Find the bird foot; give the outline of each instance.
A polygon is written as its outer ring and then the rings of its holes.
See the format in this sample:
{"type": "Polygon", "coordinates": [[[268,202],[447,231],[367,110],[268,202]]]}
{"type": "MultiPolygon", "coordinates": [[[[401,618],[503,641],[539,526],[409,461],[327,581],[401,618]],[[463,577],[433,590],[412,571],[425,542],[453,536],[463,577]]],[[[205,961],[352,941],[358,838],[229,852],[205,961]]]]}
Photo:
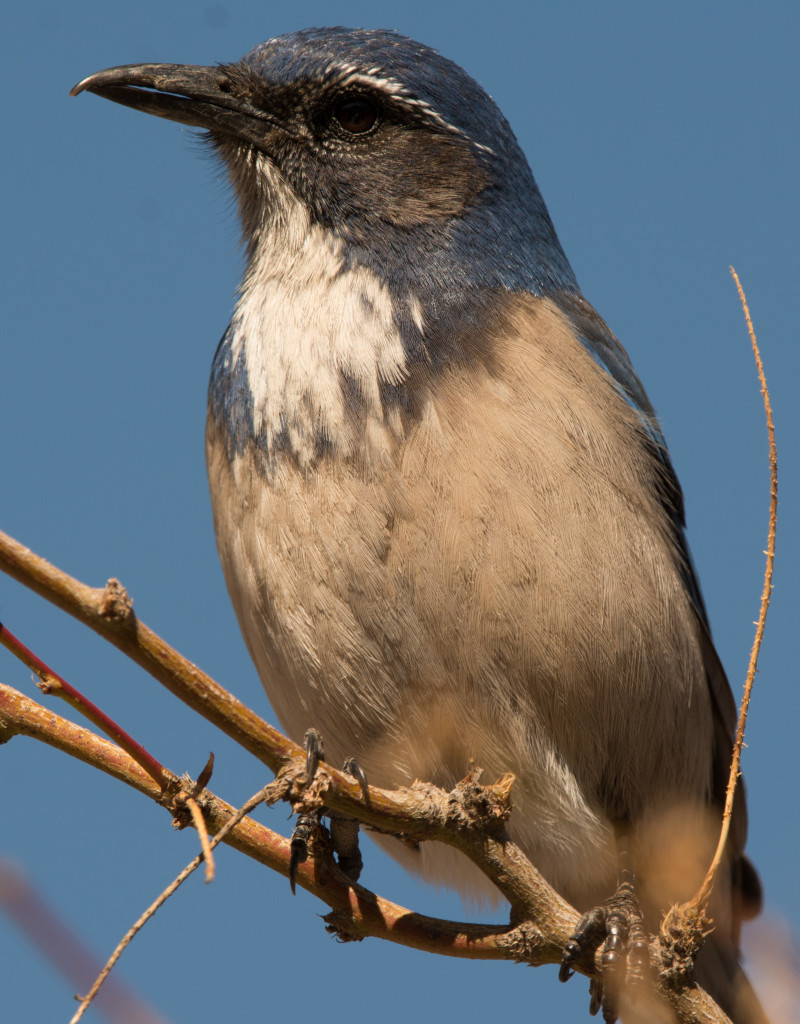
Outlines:
{"type": "MultiPolygon", "coordinates": [[[[357,881],[364,866],[359,846],[359,822],[353,818],[331,814],[324,807],[316,811],[299,815],[292,837],[289,873],[290,886],[294,894],[297,869],[309,856],[308,844],[315,831],[320,828],[322,815],[327,814],[329,818],[331,839],[338,866],[353,881],[357,881]]],[[[306,759],[306,785],[310,784],[316,773],[320,761],[324,760],[324,748],[321,736],[314,728],[305,733],[306,759]]],[[[360,783],[363,792],[368,802],[368,786],[365,774],[354,757],[346,758],[342,770],[360,783]]]]}
{"type": "MultiPolygon", "coordinates": [[[[331,837],[339,868],[353,881],[358,881],[363,865],[359,844],[359,823],[357,819],[349,817],[329,815],[331,837]]],[[[366,802],[369,803],[369,791],[365,773],[354,757],[347,757],[341,770],[359,782],[366,802]]]]}
{"type": "MultiPolygon", "coordinates": [[[[309,851],[308,844],[321,822],[322,810],[315,810],[308,813],[301,813],[298,817],[290,842],[289,880],[292,893],[295,894],[297,868],[308,859],[309,851]]],[[[315,729],[309,729],[305,734],[304,739],[306,750],[305,786],[309,786],[313,780],[320,761],[324,759],[324,748],[321,736],[315,729]]]]}
{"type": "Polygon", "coordinates": [[[626,877],[620,884],[612,897],[583,915],[565,947],[559,972],[559,981],[566,982],[574,972],[573,967],[580,961],[591,960],[602,945],[601,964],[601,977],[590,980],[590,1012],[593,1016],[601,1010],[605,1024],[612,1024],[619,1018],[621,997],[635,998],[637,989],[645,982],[649,968],[649,949],[641,912],[632,881],[626,877]]]}

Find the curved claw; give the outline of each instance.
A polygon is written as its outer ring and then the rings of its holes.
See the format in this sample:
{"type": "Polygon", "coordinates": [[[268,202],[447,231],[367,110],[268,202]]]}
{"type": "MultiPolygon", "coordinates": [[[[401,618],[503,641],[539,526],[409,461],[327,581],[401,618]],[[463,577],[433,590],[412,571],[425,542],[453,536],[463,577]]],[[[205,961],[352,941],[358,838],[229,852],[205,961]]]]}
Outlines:
{"type": "Polygon", "coordinates": [[[306,749],[306,785],[310,784],[316,773],[320,761],[324,759],[324,747],[321,735],[316,729],[310,728],[304,735],[304,741],[306,749]]]}
{"type": "Polygon", "coordinates": [[[343,764],[343,771],[358,781],[366,804],[369,805],[369,789],[366,775],[355,757],[348,757],[343,764]]]}
{"type": "Polygon", "coordinates": [[[574,965],[588,953],[594,953],[606,937],[606,912],[603,906],[594,908],[583,915],[579,921],[575,931],[565,946],[559,971],[559,981],[566,982],[574,973],[574,965]]]}
{"type": "Polygon", "coordinates": [[[571,965],[580,958],[581,950],[580,946],[570,937],[565,947],[562,956],[562,960],[559,969],[558,978],[560,982],[565,983],[573,976],[575,972],[571,965]]]}

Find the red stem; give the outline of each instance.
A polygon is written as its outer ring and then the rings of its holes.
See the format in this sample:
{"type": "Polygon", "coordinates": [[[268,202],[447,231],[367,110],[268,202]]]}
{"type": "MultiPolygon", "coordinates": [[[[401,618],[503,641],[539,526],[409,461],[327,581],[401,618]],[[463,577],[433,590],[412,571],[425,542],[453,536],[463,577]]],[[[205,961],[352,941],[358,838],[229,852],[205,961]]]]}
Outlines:
{"type": "Polygon", "coordinates": [[[151,776],[162,789],[168,789],[172,776],[148,751],[91,701],[54,671],[7,629],[4,625],[0,622],[0,642],[39,677],[41,691],[46,694],[53,694],[63,699],[94,724],[123,749],[151,776]]]}

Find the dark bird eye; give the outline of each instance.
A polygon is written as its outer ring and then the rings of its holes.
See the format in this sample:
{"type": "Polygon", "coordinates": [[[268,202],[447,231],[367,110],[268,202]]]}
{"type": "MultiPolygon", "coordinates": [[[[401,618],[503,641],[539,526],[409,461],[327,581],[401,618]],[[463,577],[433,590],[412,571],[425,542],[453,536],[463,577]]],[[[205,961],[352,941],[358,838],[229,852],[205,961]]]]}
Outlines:
{"type": "Polygon", "coordinates": [[[351,97],[337,103],[333,108],[333,116],[343,130],[350,134],[359,135],[367,133],[374,128],[378,120],[378,110],[376,104],[370,99],[363,97],[351,97]]]}

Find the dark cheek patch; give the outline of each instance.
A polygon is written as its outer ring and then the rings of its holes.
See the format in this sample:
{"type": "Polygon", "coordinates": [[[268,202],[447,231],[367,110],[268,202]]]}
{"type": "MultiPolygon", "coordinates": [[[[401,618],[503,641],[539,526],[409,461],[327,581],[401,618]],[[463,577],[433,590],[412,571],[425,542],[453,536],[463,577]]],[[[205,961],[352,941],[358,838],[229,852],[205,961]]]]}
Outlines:
{"type": "Polygon", "coordinates": [[[488,173],[478,162],[469,145],[458,139],[421,132],[405,132],[395,138],[361,166],[359,177],[363,190],[362,202],[369,203],[372,199],[372,212],[380,210],[381,218],[399,227],[410,227],[433,219],[456,217],[474,201],[486,184],[488,173]]]}

